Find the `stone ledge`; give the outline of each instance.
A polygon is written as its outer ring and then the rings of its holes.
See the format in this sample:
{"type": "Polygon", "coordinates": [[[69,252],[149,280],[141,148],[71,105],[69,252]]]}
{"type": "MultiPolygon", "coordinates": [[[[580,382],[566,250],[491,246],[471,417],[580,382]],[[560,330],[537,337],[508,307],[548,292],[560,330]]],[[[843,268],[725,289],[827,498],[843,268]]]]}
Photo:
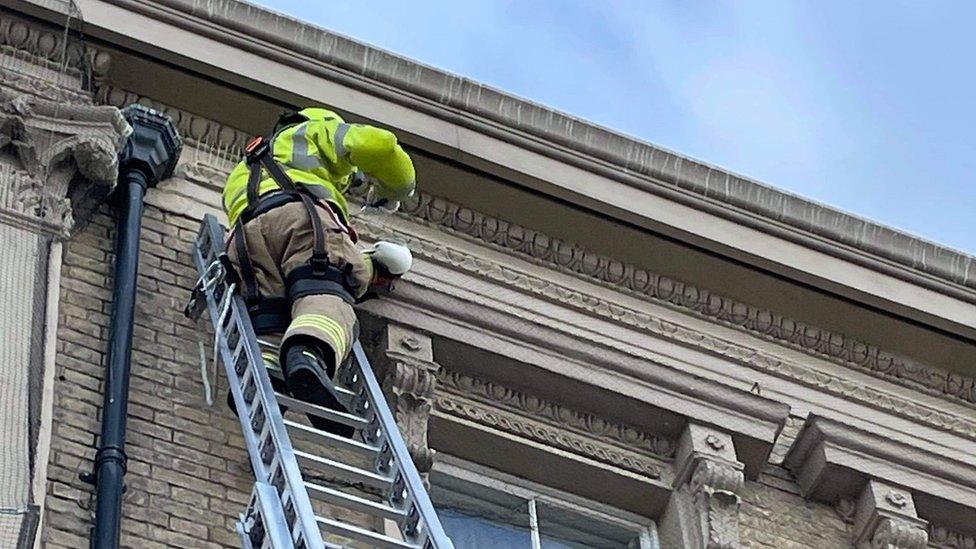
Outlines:
{"type": "Polygon", "coordinates": [[[915,499],[919,516],[933,519],[949,527],[973,528],[971,518],[976,515],[976,464],[960,462],[946,457],[935,448],[923,448],[880,436],[822,416],[810,415],[785,460],[785,466],[795,474],[804,496],[832,504],[857,499],[869,479],[876,479],[910,490],[915,499]]]}
{"type": "Polygon", "coordinates": [[[284,65],[315,66],[343,83],[475,129],[540,153],[612,177],[623,184],[651,192],[691,206],[857,263],[877,268],[901,279],[942,291],[971,302],[976,300],[976,259],[972,256],[797,196],[707,164],[519,98],[459,76],[424,65],[257,6],[231,0],[107,0],[113,4],[260,55],[284,65]]]}

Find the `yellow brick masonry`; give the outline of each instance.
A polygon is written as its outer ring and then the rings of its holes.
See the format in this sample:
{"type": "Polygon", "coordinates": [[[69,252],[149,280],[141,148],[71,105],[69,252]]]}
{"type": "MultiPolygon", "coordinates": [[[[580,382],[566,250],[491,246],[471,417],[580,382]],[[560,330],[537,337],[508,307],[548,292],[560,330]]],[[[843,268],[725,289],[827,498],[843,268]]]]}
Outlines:
{"type": "MultiPolygon", "coordinates": [[[[142,236],[130,398],[127,450],[129,457],[122,534],[122,546],[149,549],[169,547],[200,548],[240,547],[232,525],[246,503],[251,480],[238,423],[221,402],[209,409],[202,402],[196,334],[199,328],[184,318],[180,308],[195,278],[187,251],[198,227],[197,221],[147,206],[142,236]]],[[[101,387],[110,307],[112,220],[104,211],[83,231],[66,244],[60,308],[52,449],[43,538],[46,547],[86,548],[91,519],[91,487],[78,480],[78,473],[91,470],[101,402],[101,387]]]]}

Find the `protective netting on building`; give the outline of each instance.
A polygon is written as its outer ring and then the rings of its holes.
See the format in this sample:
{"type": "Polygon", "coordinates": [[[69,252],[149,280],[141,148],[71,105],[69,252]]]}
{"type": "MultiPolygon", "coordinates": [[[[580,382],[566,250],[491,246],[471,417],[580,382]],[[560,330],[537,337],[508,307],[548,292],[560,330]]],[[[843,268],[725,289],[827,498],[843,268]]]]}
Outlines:
{"type": "Polygon", "coordinates": [[[40,518],[38,498],[44,491],[37,455],[42,407],[51,403],[44,402],[45,332],[51,327],[45,326],[47,307],[47,270],[50,239],[20,225],[16,214],[19,210],[29,217],[33,208],[44,208],[42,204],[25,203],[23,190],[43,182],[45,178],[18,147],[22,142],[16,117],[28,105],[21,100],[34,95],[71,102],[78,92],[63,92],[59,90],[91,90],[91,74],[88,50],[79,33],[80,11],[71,0],[35,0],[34,4],[62,15],[60,29],[34,25],[14,14],[5,17],[0,27],[0,70],[6,75],[0,86],[0,98],[11,105],[4,109],[8,123],[0,135],[0,208],[14,212],[12,220],[0,216],[0,362],[0,549],[32,547],[40,518]]]}

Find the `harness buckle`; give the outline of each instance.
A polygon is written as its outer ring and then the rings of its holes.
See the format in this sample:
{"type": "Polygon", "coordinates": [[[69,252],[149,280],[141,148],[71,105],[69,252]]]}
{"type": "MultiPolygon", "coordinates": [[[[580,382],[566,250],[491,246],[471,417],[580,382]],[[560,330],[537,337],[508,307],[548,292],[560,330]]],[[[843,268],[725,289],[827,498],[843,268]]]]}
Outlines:
{"type": "Polygon", "coordinates": [[[313,276],[320,277],[324,277],[328,272],[330,264],[327,254],[319,255],[314,252],[309,262],[313,276]]]}
{"type": "Polygon", "coordinates": [[[270,151],[270,142],[262,136],[256,136],[245,146],[245,155],[247,163],[252,164],[258,161],[270,151]]]}

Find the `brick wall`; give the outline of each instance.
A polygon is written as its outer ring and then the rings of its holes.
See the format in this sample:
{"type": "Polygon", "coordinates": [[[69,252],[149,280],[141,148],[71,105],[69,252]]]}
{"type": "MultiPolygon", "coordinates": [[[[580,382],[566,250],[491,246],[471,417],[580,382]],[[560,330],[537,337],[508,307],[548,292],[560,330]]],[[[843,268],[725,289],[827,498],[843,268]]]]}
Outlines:
{"type": "Polygon", "coordinates": [[[798,488],[786,471],[778,467],[768,467],[757,482],[747,482],[741,494],[742,500],[740,511],[740,535],[743,548],[758,549],[849,549],[853,547],[847,523],[829,506],[805,500],[799,494],[798,488]]]}
{"type": "MultiPolygon", "coordinates": [[[[147,206],[144,219],[133,352],[127,439],[128,467],[121,541],[125,547],[141,548],[184,547],[189,548],[240,547],[233,525],[246,502],[251,483],[239,424],[223,403],[224,384],[212,409],[203,402],[197,343],[198,327],[182,317],[182,305],[195,279],[188,251],[199,221],[147,206]]],[[[79,481],[78,473],[91,471],[95,440],[100,426],[101,390],[110,308],[113,225],[106,210],[65,246],[59,326],[52,448],[43,539],[47,547],[86,548],[91,522],[91,486],[79,481]]],[[[201,333],[207,341],[210,330],[201,333]]]]}

